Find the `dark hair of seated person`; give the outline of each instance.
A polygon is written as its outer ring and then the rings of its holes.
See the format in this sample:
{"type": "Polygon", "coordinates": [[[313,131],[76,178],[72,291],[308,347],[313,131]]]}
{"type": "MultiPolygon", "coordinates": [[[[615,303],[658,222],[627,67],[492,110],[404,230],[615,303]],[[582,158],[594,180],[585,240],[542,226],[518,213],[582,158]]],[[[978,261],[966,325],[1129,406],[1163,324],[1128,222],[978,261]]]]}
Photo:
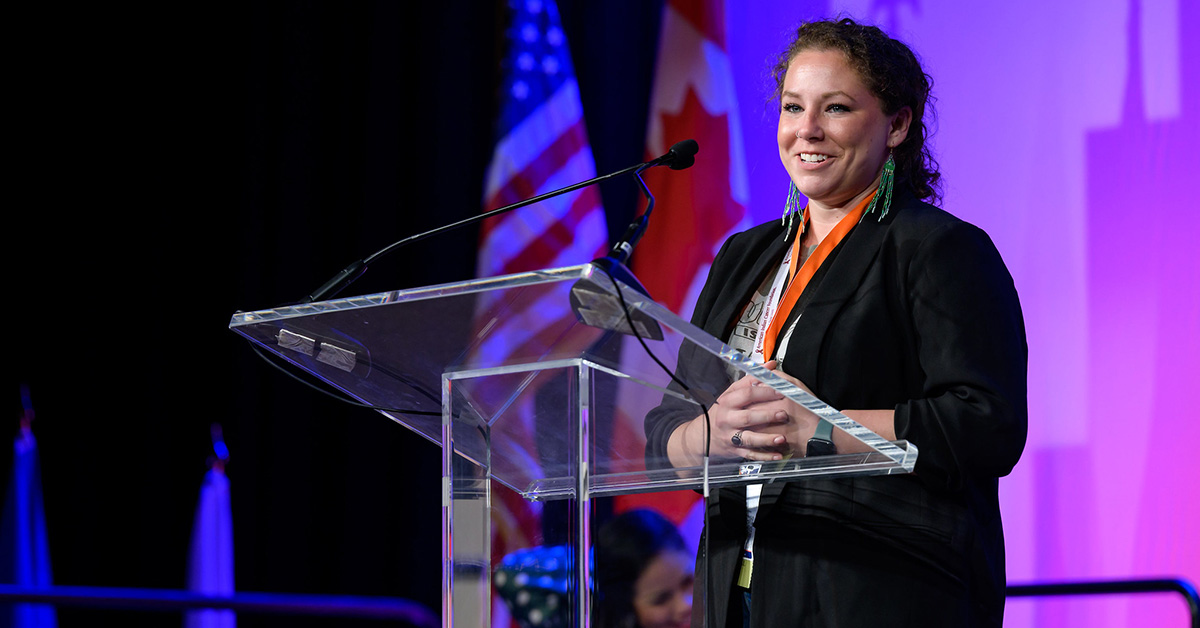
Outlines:
{"type": "Polygon", "coordinates": [[[676,552],[691,555],[680,533],[673,523],[655,511],[647,509],[636,509],[621,514],[603,524],[597,534],[595,545],[594,569],[596,590],[594,602],[593,625],[602,628],[632,628],[640,625],[635,607],[636,585],[641,574],[660,556],[676,552]]]}

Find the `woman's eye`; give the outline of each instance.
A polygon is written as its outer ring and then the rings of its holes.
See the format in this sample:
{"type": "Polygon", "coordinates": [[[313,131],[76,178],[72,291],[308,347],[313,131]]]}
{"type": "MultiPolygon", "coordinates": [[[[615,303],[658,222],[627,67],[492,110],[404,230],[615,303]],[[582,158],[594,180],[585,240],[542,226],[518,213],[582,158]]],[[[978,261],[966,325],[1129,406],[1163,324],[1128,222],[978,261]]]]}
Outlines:
{"type": "Polygon", "coordinates": [[[798,113],[804,110],[797,104],[793,103],[788,103],[783,105],[783,111],[790,113],[798,113]]]}
{"type": "Polygon", "coordinates": [[[841,104],[832,104],[828,106],[827,111],[840,113],[849,112],[850,108],[845,105],[841,104]]]}

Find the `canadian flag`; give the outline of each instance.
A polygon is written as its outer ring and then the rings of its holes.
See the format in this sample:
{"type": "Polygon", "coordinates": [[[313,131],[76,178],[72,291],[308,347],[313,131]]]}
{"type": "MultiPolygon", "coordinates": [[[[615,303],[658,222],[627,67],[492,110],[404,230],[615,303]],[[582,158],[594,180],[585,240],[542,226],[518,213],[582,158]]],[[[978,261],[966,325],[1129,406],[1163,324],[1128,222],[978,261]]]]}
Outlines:
{"type": "MultiPolygon", "coordinates": [[[[748,195],[736,96],[726,45],[724,1],[720,0],[691,1],[669,0],[664,8],[654,88],[652,92],[646,145],[647,160],[662,154],[676,142],[692,137],[701,147],[694,166],[681,172],[660,168],[647,171],[644,178],[657,200],[654,218],[632,260],[632,269],[655,300],[688,319],[714,256],[728,235],[749,227],[747,213],[748,195]]],[[[655,508],[679,525],[692,516],[699,496],[691,491],[620,496],[614,507],[618,512],[638,507],[655,508]]],[[[641,416],[620,416],[615,437],[619,441],[636,442],[643,432],[641,416]]],[[[624,346],[624,361],[648,359],[635,341],[624,346]]],[[[638,402],[622,407],[647,407],[638,402]]],[[[630,389],[623,394],[638,394],[630,389]]]]}

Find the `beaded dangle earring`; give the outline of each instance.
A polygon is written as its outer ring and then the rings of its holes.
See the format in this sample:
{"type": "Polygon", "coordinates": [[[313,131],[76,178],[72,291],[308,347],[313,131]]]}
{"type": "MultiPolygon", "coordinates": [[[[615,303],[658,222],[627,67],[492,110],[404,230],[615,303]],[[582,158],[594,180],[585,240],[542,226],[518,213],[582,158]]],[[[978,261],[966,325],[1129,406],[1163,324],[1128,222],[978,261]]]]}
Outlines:
{"type": "Polygon", "coordinates": [[[878,189],[875,195],[867,209],[865,214],[870,214],[876,207],[882,197],[881,211],[876,221],[881,221],[887,216],[892,198],[895,167],[895,163],[892,151],[889,151],[889,155],[884,165],[878,189]]]}
{"type": "Polygon", "coordinates": [[[800,214],[803,209],[800,204],[800,193],[793,182],[789,181],[789,189],[784,211],[781,217],[781,226],[785,227],[784,241],[788,241],[794,220],[800,214]]]}

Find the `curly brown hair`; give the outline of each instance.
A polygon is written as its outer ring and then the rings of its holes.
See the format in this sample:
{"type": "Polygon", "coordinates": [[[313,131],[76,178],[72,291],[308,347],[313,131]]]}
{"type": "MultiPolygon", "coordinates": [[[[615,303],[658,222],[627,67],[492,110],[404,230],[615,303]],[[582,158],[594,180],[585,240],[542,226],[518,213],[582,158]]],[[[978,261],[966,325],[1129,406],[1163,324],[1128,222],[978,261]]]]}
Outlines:
{"type": "Polygon", "coordinates": [[[940,175],[937,164],[926,143],[931,132],[926,117],[932,122],[936,117],[931,93],[932,79],[923,69],[915,53],[903,43],[890,37],[877,27],[858,23],[849,17],[843,19],[808,22],[798,27],[795,37],[780,56],[771,72],[776,84],[774,99],[777,105],[781,99],[785,76],[791,60],[802,50],[838,50],[843,52],[864,83],[879,99],[886,114],[891,116],[907,105],[913,114],[906,139],[893,152],[898,180],[904,180],[917,197],[936,203],[941,199],[940,175]]]}

